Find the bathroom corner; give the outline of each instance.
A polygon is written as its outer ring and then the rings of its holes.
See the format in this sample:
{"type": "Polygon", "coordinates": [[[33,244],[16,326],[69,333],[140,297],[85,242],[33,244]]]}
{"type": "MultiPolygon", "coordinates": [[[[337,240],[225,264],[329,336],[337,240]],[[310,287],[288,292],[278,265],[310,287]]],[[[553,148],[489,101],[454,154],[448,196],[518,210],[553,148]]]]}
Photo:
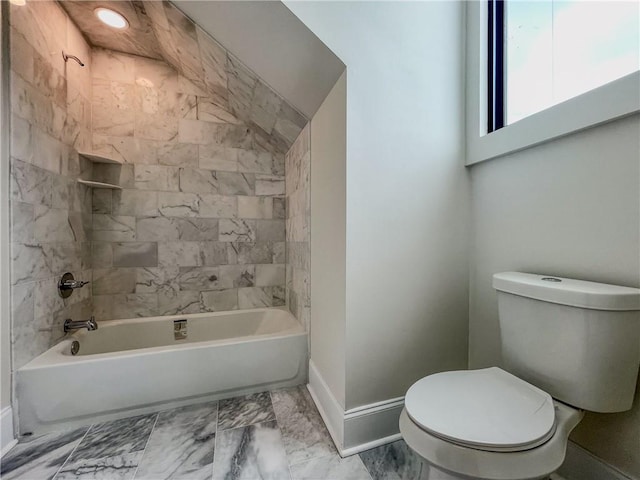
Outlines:
{"type": "Polygon", "coordinates": [[[65,319],[89,316],[92,311],[91,287],[86,287],[68,299],[61,299],[56,286],[63,272],[70,271],[87,280],[91,278],[90,244],[92,223],[91,212],[91,190],[76,180],[91,173],[92,163],[79,157],[77,151],[87,150],[91,144],[91,50],[81,33],[58,4],[53,2],[31,2],[23,6],[10,4],[11,80],[11,171],[10,175],[11,215],[11,284],[13,367],[14,371],[60,340],[64,334],[61,327],[65,319]],[[63,58],[63,52],[82,58],[83,66],[73,60],[63,58]]]}
{"type": "Polygon", "coordinates": [[[292,313],[298,318],[305,327],[309,329],[311,317],[310,268],[310,231],[311,200],[310,183],[311,161],[311,122],[302,131],[285,156],[285,170],[287,175],[285,180],[286,192],[286,288],[287,304],[292,313]]]}
{"type": "MultiPolygon", "coordinates": [[[[11,340],[11,323],[10,300],[11,285],[10,276],[10,228],[9,191],[9,168],[10,96],[8,87],[9,81],[9,61],[6,55],[2,55],[0,62],[0,208],[0,452],[4,453],[15,445],[12,402],[11,340]]],[[[8,14],[9,5],[3,2],[0,6],[0,51],[7,51],[9,43],[8,14]]]]}

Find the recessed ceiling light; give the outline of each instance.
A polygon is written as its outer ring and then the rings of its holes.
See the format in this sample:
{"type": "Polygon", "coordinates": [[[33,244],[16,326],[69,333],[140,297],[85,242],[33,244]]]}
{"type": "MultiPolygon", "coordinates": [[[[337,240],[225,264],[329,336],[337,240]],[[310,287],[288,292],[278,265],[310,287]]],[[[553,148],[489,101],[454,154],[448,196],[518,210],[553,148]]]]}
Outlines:
{"type": "Polygon", "coordinates": [[[26,0],[9,0],[10,3],[14,5],[21,6],[27,5],[26,4],[26,0]]]}
{"type": "Polygon", "coordinates": [[[129,24],[125,17],[113,10],[105,8],[97,8],[94,12],[97,17],[105,24],[111,27],[118,29],[123,29],[127,28],[129,24]]]}

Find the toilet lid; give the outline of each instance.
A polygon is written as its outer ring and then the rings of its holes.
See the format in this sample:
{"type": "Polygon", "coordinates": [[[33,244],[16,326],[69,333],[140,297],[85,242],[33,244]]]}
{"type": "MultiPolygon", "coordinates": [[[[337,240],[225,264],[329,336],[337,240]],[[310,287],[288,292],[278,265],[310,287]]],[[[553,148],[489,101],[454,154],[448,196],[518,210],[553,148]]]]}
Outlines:
{"type": "Polygon", "coordinates": [[[443,372],[423,378],[410,387],[405,398],[405,408],[410,418],[423,429],[450,442],[477,449],[492,451],[518,451],[533,448],[547,441],[555,433],[555,412],[551,396],[538,388],[496,367],[478,370],[443,372]]]}

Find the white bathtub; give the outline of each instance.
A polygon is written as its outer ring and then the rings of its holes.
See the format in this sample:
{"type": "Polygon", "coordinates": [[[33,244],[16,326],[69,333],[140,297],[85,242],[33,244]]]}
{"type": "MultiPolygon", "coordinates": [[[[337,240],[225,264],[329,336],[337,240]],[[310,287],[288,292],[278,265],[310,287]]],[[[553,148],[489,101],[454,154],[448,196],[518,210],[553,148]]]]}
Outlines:
{"type": "Polygon", "coordinates": [[[78,331],[19,369],[16,377],[20,432],[41,432],[67,426],[86,424],[195,403],[305,383],[307,376],[307,334],[292,314],[281,308],[262,309],[105,321],[98,322],[99,328],[95,331],[78,331]],[[187,338],[174,340],[174,320],[187,320],[187,338]],[[76,356],[70,354],[73,340],[81,345],[76,356]]]}

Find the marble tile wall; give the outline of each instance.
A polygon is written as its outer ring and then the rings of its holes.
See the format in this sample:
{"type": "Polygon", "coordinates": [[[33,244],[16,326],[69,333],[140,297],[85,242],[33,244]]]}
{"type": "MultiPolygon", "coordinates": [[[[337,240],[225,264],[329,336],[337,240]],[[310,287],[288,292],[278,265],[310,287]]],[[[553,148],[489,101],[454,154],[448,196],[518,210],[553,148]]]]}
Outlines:
{"type": "Polygon", "coordinates": [[[79,176],[90,173],[91,165],[78,157],[76,149],[88,149],[91,143],[91,62],[90,47],[56,1],[29,2],[23,6],[10,5],[11,124],[10,161],[11,232],[12,340],[13,368],[17,369],[58,341],[63,334],[62,323],[68,316],[77,319],[91,315],[91,289],[84,288],[65,300],[59,297],[56,286],[61,274],[70,270],[80,279],[90,280],[91,190],[75,182],[79,176]],[[64,63],[62,50],[82,58],[85,68],[74,62],[64,63]]]}
{"type": "Polygon", "coordinates": [[[11,143],[13,350],[17,369],[60,339],[63,319],[86,317],[93,313],[100,319],[284,305],[286,301],[285,241],[292,242],[290,278],[294,313],[303,320],[308,317],[304,270],[296,233],[287,240],[286,222],[291,235],[298,224],[286,219],[285,154],[307,121],[245,66],[168,2],[136,2],[137,8],[152,18],[155,36],[168,63],[90,46],[57,2],[42,1],[11,7],[12,133],[11,143]],[[79,278],[92,280],[92,284],[63,301],[54,287],[63,272],[71,271],[79,278]],[[102,153],[123,160],[123,166],[93,165],[76,155],[78,150],[102,153]],[[123,186],[122,190],[92,190],[75,182],[80,176],[123,186]],[[87,66],[63,62],[62,50],[81,58],[87,66]],[[174,56],[191,44],[190,55],[174,56]]]}
{"type": "Polygon", "coordinates": [[[263,146],[271,152],[285,154],[307,121],[300,113],[241,62],[170,2],[154,0],[145,1],[117,0],[90,1],[65,0],[62,4],[92,44],[106,49],[144,57],[163,60],[181,74],[181,81],[186,79],[199,95],[208,100],[201,102],[199,109],[209,122],[235,123],[239,120],[251,128],[263,146]],[[129,18],[130,28],[115,35],[91,13],[96,6],[112,7],[129,18]]]}
{"type": "Polygon", "coordinates": [[[285,154],[265,147],[252,127],[228,112],[221,116],[209,91],[204,90],[164,62],[102,49],[93,49],[93,151],[122,160],[123,166],[94,165],[93,179],[121,185],[122,190],[94,189],[92,198],[93,218],[92,254],[94,310],[98,319],[190,313],[285,305],[285,154]]]}
{"type": "Polygon", "coordinates": [[[207,114],[227,122],[229,115],[241,120],[253,129],[260,142],[270,151],[284,154],[289,148],[307,122],[306,119],[239,60],[218,43],[173,4],[167,1],[145,0],[133,4],[141,4],[150,22],[163,58],[195,86],[204,91],[208,92],[210,101],[206,103],[207,114]]]}
{"type": "Polygon", "coordinates": [[[292,313],[308,328],[310,320],[310,184],[310,128],[308,124],[300,134],[285,157],[287,211],[286,216],[286,291],[287,303],[292,313]]]}

